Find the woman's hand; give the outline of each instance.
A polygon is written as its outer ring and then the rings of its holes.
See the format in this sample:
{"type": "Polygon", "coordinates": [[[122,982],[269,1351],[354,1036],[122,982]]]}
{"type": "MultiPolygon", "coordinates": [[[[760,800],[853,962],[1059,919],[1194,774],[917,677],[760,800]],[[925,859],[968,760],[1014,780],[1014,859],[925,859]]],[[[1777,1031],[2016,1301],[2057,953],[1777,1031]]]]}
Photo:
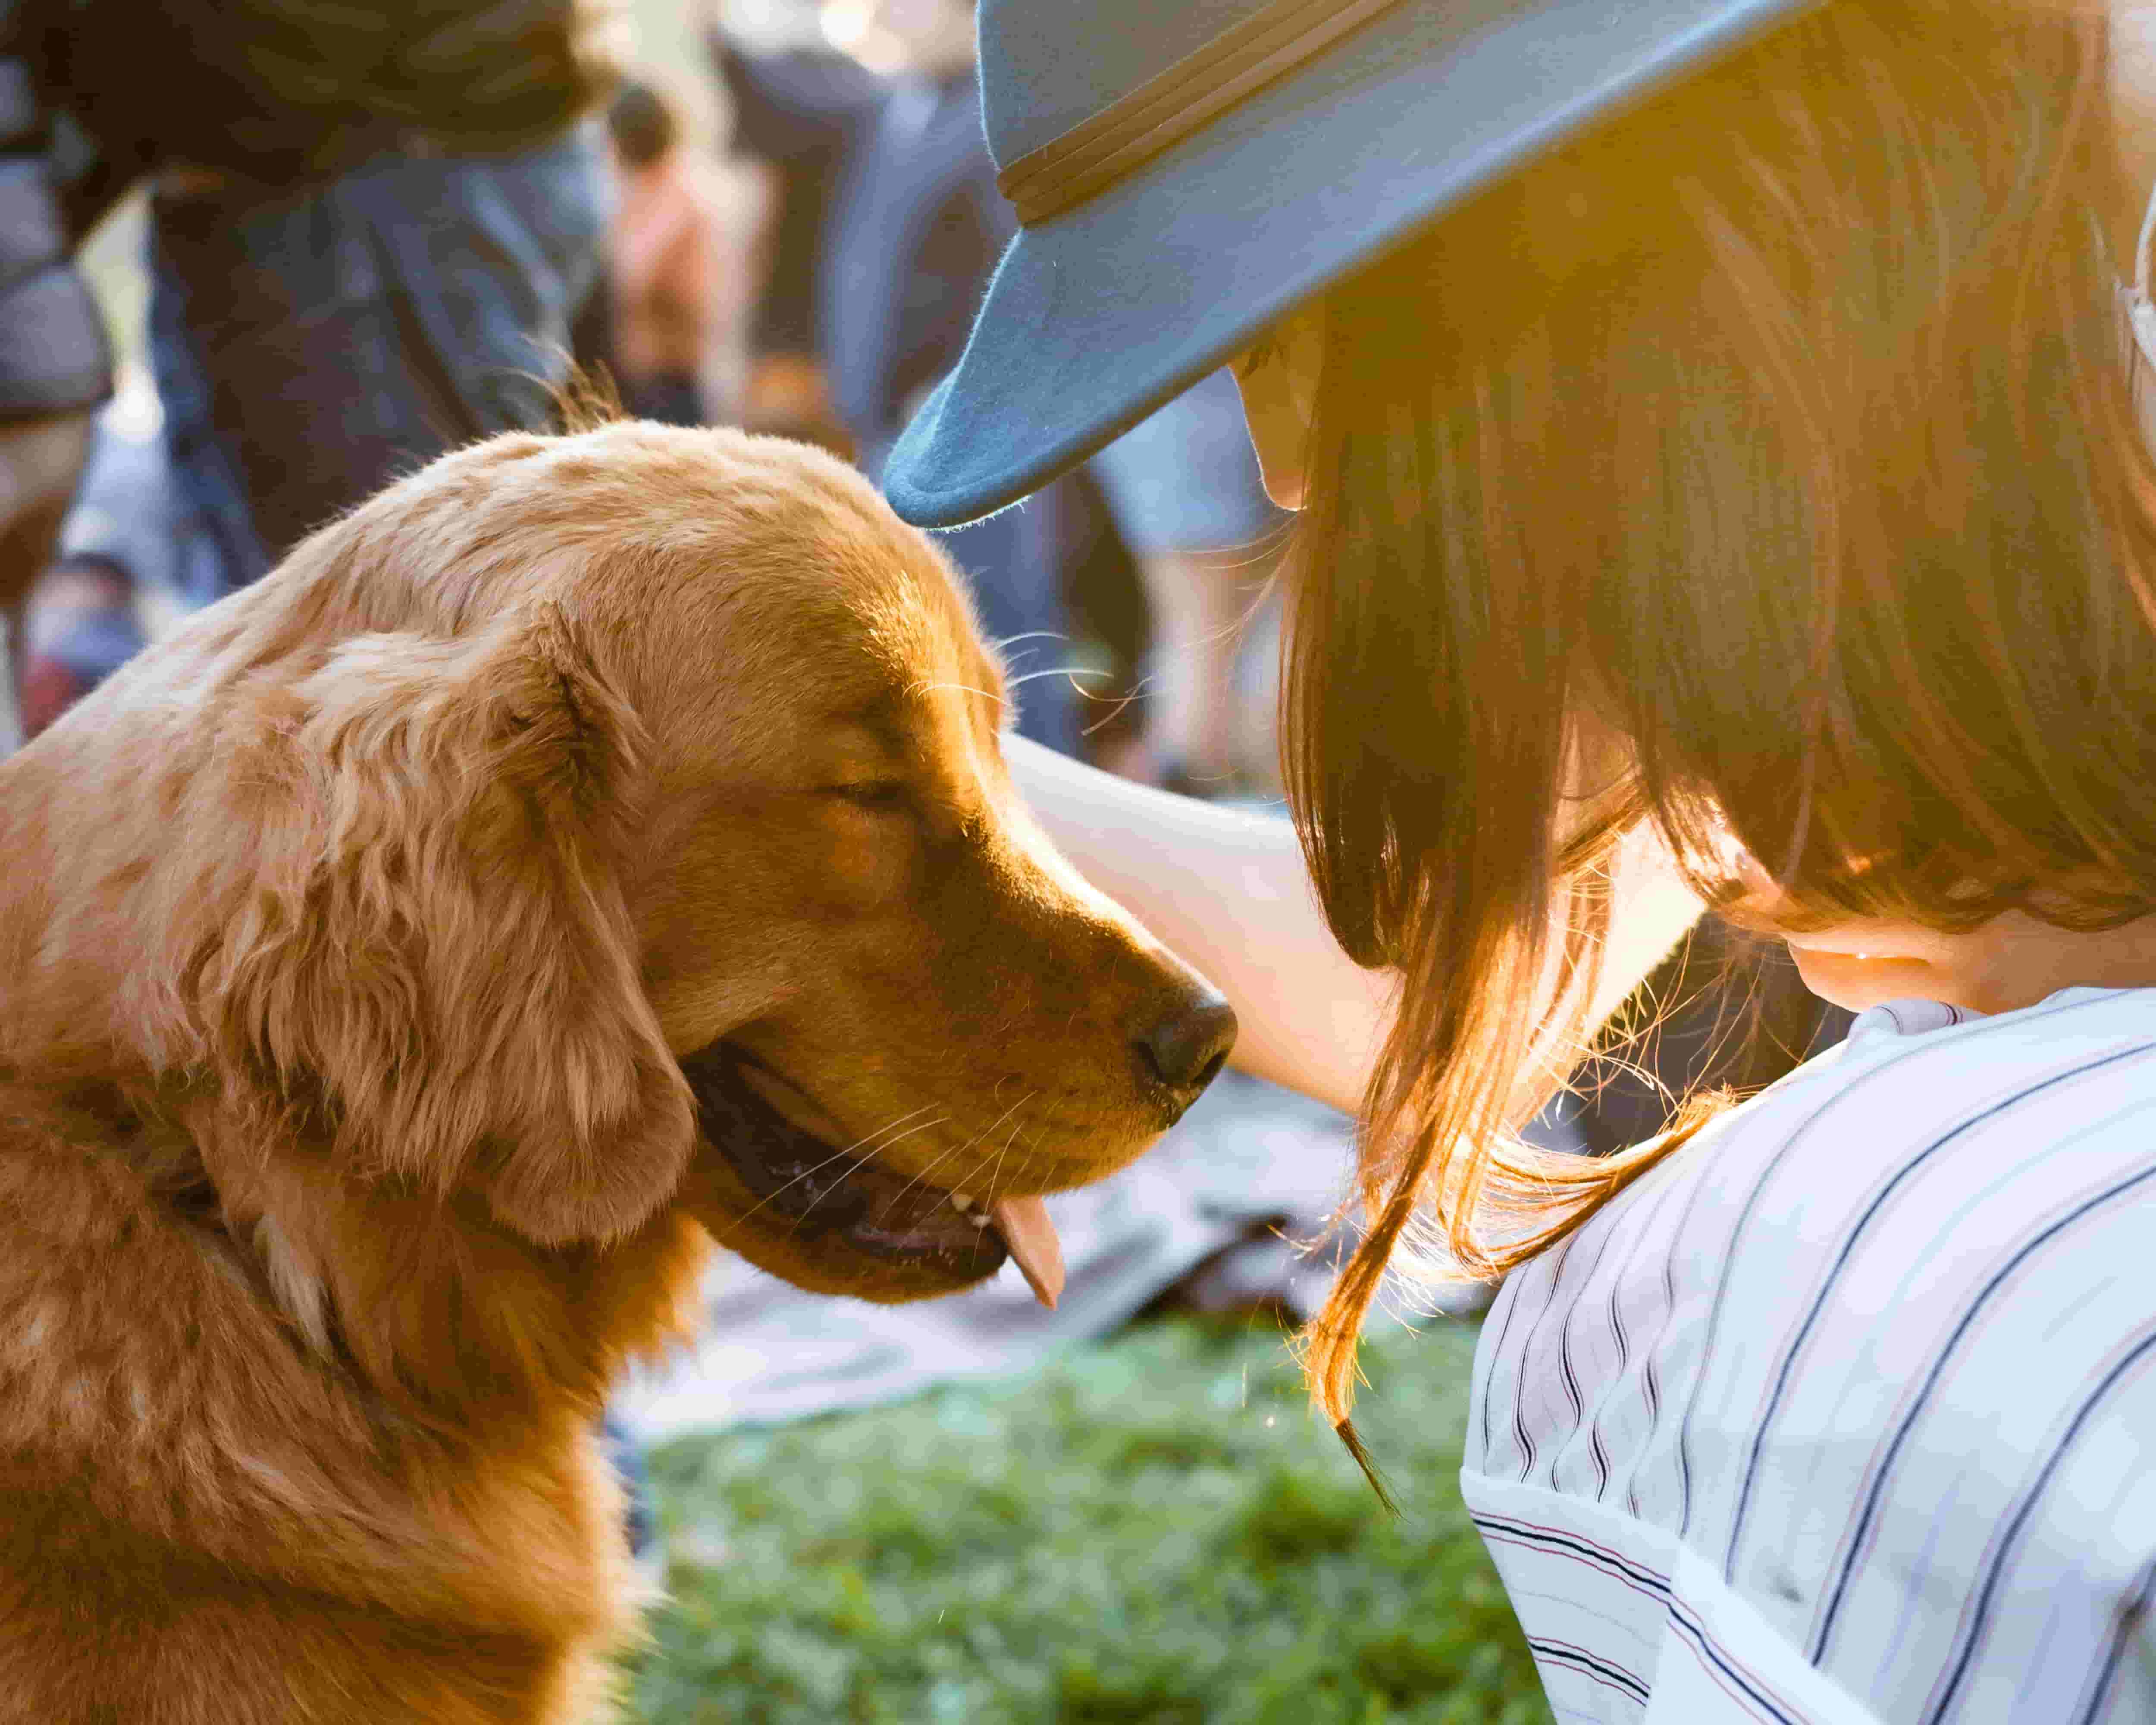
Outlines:
{"type": "MultiPolygon", "coordinates": [[[[1112,777],[1022,739],[1006,737],[1005,752],[1014,782],[1044,830],[1091,884],[1127,907],[1170,949],[1207,975],[1235,1007],[1241,1025],[1232,1064],[1350,1112],[1357,1111],[1391,1020],[1395,974],[1360,968],[1335,943],[1318,906],[1290,822],[1184,798],[1112,777]]],[[[1650,837],[1628,839],[1620,866],[1610,942],[1590,1011],[1596,1022],[1613,1012],[1697,919],[1700,906],[1650,837]]]]}
{"type": "Polygon", "coordinates": [[[1232,1064],[1351,1112],[1357,1108],[1389,1020],[1394,976],[1359,968],[1334,942],[1314,898],[1296,838],[1289,822],[1176,796],[1113,777],[1018,737],[1005,737],[1005,753],[1014,782],[1044,830],[1091,884],[1125,906],[1164,944],[1211,980],[1235,1007],[1241,1024],[1232,1064]]]}

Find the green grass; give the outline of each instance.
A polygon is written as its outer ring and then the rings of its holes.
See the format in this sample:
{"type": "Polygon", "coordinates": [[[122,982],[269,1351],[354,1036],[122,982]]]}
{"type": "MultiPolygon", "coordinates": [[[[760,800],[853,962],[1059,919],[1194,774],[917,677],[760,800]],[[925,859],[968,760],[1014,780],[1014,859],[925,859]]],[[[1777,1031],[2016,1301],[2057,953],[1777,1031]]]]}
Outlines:
{"type": "Polygon", "coordinates": [[[1335,1439],[1309,1416],[1278,1332],[1173,1322],[1142,1327],[1102,1347],[1071,1352],[1025,1382],[944,1392],[888,1410],[665,1447],[653,1458],[663,1521],[672,1540],[671,1606],[653,1615],[650,1645],[630,1664],[631,1717],[654,1725],[822,1725],[836,1721],[1003,1725],[1546,1725],[1548,1716],[1516,1623],[1459,1500],[1456,1477],[1474,1330],[1465,1325],[1387,1333],[1366,1349],[1373,1381],[1358,1417],[1404,1511],[1397,1522],[1383,1514],[1335,1439]]]}

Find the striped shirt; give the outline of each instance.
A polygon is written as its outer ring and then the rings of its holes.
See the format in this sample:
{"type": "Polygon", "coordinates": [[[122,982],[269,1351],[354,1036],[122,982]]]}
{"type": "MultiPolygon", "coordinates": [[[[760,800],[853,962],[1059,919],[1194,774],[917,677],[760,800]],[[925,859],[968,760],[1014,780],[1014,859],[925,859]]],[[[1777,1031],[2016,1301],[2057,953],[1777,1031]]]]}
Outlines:
{"type": "Polygon", "coordinates": [[[1513,1274],[1485,1322],[1477,1362],[1462,1489],[1519,1614],[1558,1719],[1676,1725],[2112,1725],[2156,1717],[2156,990],[2072,988],[2028,1009],[1986,1018],[1928,1002],[1898,1002],[1863,1013],[1845,1043],[1720,1119],[1552,1251],[1513,1274]]]}

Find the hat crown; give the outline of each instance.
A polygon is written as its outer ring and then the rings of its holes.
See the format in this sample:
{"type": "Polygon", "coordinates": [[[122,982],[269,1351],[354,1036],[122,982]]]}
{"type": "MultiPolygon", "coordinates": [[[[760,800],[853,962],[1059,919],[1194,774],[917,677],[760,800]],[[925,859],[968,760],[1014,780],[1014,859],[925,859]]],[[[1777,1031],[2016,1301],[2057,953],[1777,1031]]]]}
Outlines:
{"type": "Polygon", "coordinates": [[[989,151],[1001,170],[1064,134],[1264,8],[1268,0],[983,0],[979,8],[979,61],[984,121],[989,151]]]}

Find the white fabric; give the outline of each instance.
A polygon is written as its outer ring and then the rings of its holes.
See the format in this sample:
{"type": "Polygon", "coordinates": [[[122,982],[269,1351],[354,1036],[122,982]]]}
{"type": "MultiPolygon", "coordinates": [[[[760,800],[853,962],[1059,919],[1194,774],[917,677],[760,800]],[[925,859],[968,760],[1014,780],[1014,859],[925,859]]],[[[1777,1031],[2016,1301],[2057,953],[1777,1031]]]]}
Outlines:
{"type": "Polygon", "coordinates": [[[2122,1725],[2156,1717],[2156,991],[2071,988],[2026,1010],[1981,1019],[1928,1002],[1901,1002],[1863,1014],[1845,1043],[1716,1123],[1555,1250],[1516,1273],[1485,1322],[1462,1486],[1529,1636],[1558,1719],[1673,1725],[2122,1725]]]}

